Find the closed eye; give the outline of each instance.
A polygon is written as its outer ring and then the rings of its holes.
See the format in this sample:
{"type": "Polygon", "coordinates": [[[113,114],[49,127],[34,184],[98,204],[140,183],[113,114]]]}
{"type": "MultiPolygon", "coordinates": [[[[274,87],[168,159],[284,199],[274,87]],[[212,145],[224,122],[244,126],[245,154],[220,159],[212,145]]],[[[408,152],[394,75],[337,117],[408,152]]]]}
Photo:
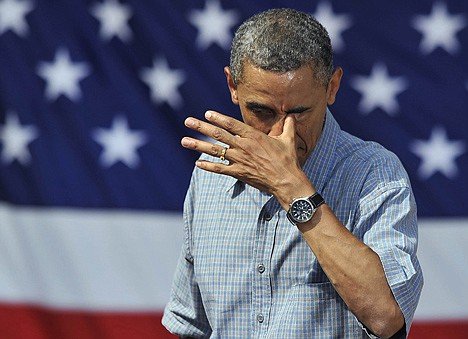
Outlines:
{"type": "Polygon", "coordinates": [[[301,106],[297,107],[296,107],[285,112],[288,114],[299,114],[307,112],[312,109],[310,107],[301,106]]]}
{"type": "Polygon", "coordinates": [[[253,102],[247,102],[246,104],[246,108],[259,118],[264,118],[262,119],[274,117],[276,115],[274,110],[271,108],[265,105],[259,103],[253,102]]]}
{"type": "Polygon", "coordinates": [[[287,114],[294,114],[295,117],[297,121],[302,121],[303,119],[307,119],[307,117],[308,117],[310,112],[314,110],[313,109],[312,107],[299,106],[287,111],[287,114]]]}

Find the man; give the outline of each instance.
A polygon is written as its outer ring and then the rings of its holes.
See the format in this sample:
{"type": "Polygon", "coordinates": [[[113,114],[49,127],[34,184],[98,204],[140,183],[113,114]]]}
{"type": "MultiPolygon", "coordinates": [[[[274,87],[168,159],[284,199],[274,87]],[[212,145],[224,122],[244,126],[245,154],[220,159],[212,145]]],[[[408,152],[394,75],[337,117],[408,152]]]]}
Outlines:
{"type": "Polygon", "coordinates": [[[365,142],[342,131],[326,106],[334,103],[343,72],[340,68],[333,69],[331,44],[326,30],[310,15],[290,9],[276,9],[261,13],[244,22],[236,33],[232,46],[230,67],[224,69],[233,103],[240,106],[244,123],[213,111],[206,112],[208,123],[191,117],[186,120],[186,126],[218,141],[214,143],[187,137],[182,140],[182,146],[203,153],[195,168],[184,206],[185,240],[176,273],[170,302],[166,307],[163,323],[170,331],[182,337],[245,338],[255,337],[278,338],[328,338],[405,337],[409,330],[422,286],[422,275],[416,255],[417,239],[416,206],[407,175],[397,157],[376,143],[365,142]]]}

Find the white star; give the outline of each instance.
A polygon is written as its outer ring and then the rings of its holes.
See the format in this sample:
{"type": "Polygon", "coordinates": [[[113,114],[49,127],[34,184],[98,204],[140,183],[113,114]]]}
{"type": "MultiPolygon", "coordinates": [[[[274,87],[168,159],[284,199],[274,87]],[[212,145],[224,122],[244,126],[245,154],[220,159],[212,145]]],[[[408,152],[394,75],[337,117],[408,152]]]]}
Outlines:
{"type": "Polygon", "coordinates": [[[33,7],[32,3],[30,1],[18,0],[0,0],[0,35],[8,30],[11,30],[20,36],[25,36],[28,32],[28,26],[25,17],[28,13],[32,11],[33,7]]]}
{"type": "Polygon", "coordinates": [[[213,43],[217,44],[222,48],[227,50],[230,46],[232,38],[231,29],[238,21],[238,13],[233,10],[222,10],[219,0],[207,0],[203,10],[192,10],[187,19],[197,28],[198,32],[196,43],[200,49],[206,49],[213,43]]]}
{"type": "Polygon", "coordinates": [[[103,3],[99,3],[92,6],[91,11],[92,15],[97,19],[98,19],[101,25],[100,34],[104,40],[109,40],[116,36],[125,42],[130,40],[132,36],[132,32],[127,24],[132,14],[130,6],[121,4],[116,0],[107,0],[103,3]]]}
{"type": "Polygon", "coordinates": [[[98,128],[93,131],[93,139],[103,147],[103,152],[100,157],[101,164],[106,167],[109,167],[119,161],[131,168],[136,168],[139,163],[139,158],[137,154],[137,149],[147,143],[148,138],[145,132],[129,129],[127,120],[124,116],[120,115],[113,118],[112,126],[108,129],[98,128]]]}
{"type": "Polygon", "coordinates": [[[182,98],[178,91],[178,87],[185,82],[185,75],[183,71],[170,69],[166,60],[161,58],[155,58],[153,62],[153,68],[145,68],[141,73],[141,79],[151,88],[151,96],[156,104],[161,104],[165,102],[175,109],[180,107],[182,103],[182,98]]]}
{"type": "Polygon", "coordinates": [[[90,74],[90,68],[86,63],[72,62],[69,53],[66,49],[59,49],[56,53],[54,62],[41,62],[37,72],[46,82],[46,98],[51,101],[55,100],[62,94],[66,96],[73,101],[79,100],[81,96],[81,91],[78,83],[90,74]]]}
{"type": "Polygon", "coordinates": [[[26,165],[30,162],[31,156],[28,149],[28,144],[38,137],[38,131],[33,125],[21,125],[18,116],[14,113],[10,112],[6,117],[5,125],[0,126],[0,140],[2,141],[3,147],[1,156],[3,163],[8,164],[14,161],[15,159],[22,164],[26,165]]]}
{"type": "Polygon", "coordinates": [[[332,5],[328,2],[320,2],[317,6],[314,16],[327,30],[329,34],[332,44],[334,51],[339,52],[343,50],[345,46],[342,36],[342,33],[352,25],[352,20],[349,15],[343,14],[339,15],[333,12],[332,5]]]}
{"type": "Polygon", "coordinates": [[[361,93],[362,97],[359,105],[359,109],[362,113],[367,114],[371,112],[376,108],[380,108],[385,111],[390,115],[396,114],[399,108],[396,96],[407,88],[407,81],[402,77],[390,77],[386,66],[378,63],[374,65],[371,73],[369,77],[359,76],[355,76],[351,81],[351,86],[356,90],[361,93]]]}
{"type": "Polygon", "coordinates": [[[459,42],[456,38],[456,34],[468,24],[463,14],[453,15],[449,14],[445,3],[436,2],[433,6],[431,14],[427,16],[421,15],[417,16],[413,21],[413,27],[422,33],[423,37],[420,46],[421,51],[425,54],[429,54],[438,47],[445,49],[449,53],[453,54],[459,50],[460,46],[459,42]]]}
{"type": "Polygon", "coordinates": [[[456,158],[465,152],[465,144],[461,141],[449,141],[445,129],[441,127],[435,127],[432,131],[430,140],[426,141],[420,140],[415,140],[410,146],[411,151],[417,155],[422,159],[422,163],[418,171],[421,179],[427,179],[437,172],[442,172],[447,178],[454,178],[458,171],[455,161],[456,158]]]}

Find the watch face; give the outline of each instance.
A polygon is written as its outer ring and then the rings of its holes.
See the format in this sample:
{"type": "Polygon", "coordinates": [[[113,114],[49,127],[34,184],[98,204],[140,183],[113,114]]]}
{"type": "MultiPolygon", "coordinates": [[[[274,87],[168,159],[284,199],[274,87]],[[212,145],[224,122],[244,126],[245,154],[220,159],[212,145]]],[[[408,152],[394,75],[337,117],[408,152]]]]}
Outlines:
{"type": "Polygon", "coordinates": [[[294,202],[293,203],[290,210],[291,217],[292,217],[294,221],[299,222],[305,222],[311,219],[314,211],[314,209],[311,203],[306,199],[301,199],[294,202]]]}

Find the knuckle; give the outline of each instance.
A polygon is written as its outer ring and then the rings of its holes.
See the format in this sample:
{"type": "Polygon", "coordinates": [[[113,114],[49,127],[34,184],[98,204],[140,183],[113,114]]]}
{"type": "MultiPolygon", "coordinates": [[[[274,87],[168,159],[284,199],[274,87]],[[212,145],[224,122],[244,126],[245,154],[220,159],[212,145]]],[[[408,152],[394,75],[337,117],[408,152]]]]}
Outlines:
{"type": "Polygon", "coordinates": [[[191,146],[193,150],[198,150],[199,148],[199,143],[196,141],[192,141],[191,146]]]}
{"type": "Polygon", "coordinates": [[[222,135],[222,130],[219,128],[215,128],[212,135],[215,140],[217,140],[221,139],[222,135]]]}
{"type": "Polygon", "coordinates": [[[213,170],[218,173],[221,173],[222,172],[222,168],[220,164],[219,163],[215,163],[213,166],[213,170]]]}
{"type": "Polygon", "coordinates": [[[193,126],[194,129],[200,131],[202,129],[202,125],[200,121],[195,121],[194,125],[193,126]]]}
{"type": "Polygon", "coordinates": [[[233,130],[235,128],[235,124],[233,120],[229,119],[226,119],[225,124],[224,124],[226,128],[226,129],[231,130],[233,130]]]}
{"type": "Polygon", "coordinates": [[[218,156],[218,148],[214,145],[212,145],[210,149],[210,154],[214,156],[218,156]]]}

